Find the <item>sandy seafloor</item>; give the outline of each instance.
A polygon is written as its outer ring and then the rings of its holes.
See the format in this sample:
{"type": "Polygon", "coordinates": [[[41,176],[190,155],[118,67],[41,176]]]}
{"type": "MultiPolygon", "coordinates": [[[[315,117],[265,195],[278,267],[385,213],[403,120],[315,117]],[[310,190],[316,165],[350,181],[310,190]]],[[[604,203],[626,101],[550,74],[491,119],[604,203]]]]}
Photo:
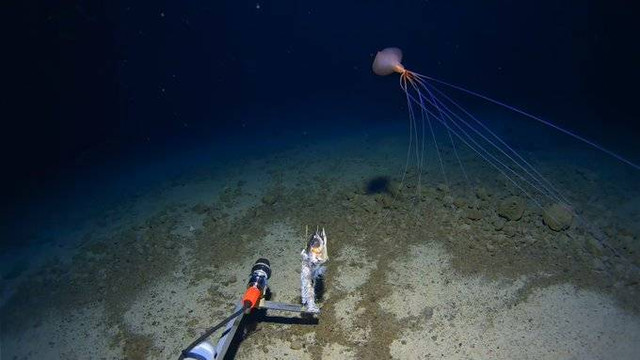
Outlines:
{"type": "Polygon", "coordinates": [[[605,234],[610,248],[601,246],[575,219],[570,229],[554,232],[542,222],[542,210],[512,187],[492,169],[468,151],[459,152],[472,183],[463,182],[449,147],[442,145],[449,174],[446,187],[432,149],[418,190],[414,170],[401,182],[408,144],[405,128],[399,126],[335,135],[291,133],[279,139],[294,138],[289,144],[229,155],[239,147],[197,149],[142,164],[123,165],[99,184],[78,180],[74,197],[59,196],[39,205],[38,219],[24,219],[31,246],[5,251],[2,257],[1,359],[172,359],[202,331],[228,315],[244,291],[251,264],[259,257],[271,259],[273,301],[299,303],[300,252],[304,245],[305,228],[324,227],[328,233],[330,258],[318,325],[260,322],[249,327],[237,350],[236,359],[634,359],[640,351],[639,249],[640,191],[636,172],[588,149],[523,149],[541,171],[571,199],[582,219],[605,234]],[[507,221],[496,214],[501,200],[513,195],[521,197],[525,212],[520,220],[507,221]],[[390,179],[388,192],[367,193],[367,186],[376,178],[390,179]]]}

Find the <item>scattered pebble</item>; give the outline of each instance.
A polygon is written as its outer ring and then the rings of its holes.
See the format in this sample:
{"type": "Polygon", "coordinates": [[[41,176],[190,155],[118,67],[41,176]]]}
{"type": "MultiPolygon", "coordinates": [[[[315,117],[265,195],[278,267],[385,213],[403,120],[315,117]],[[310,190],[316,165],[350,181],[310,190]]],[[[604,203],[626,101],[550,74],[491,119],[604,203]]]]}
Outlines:
{"type": "Polygon", "coordinates": [[[466,201],[464,198],[456,198],[453,200],[453,204],[458,208],[462,208],[466,207],[467,202],[466,201]]]}
{"type": "Polygon", "coordinates": [[[422,311],[422,315],[423,315],[425,320],[430,320],[433,316],[433,314],[434,312],[432,307],[427,307],[422,311]]]}
{"type": "Polygon", "coordinates": [[[448,186],[444,184],[439,184],[436,189],[438,191],[448,193],[450,190],[448,186]]]}
{"type": "Polygon", "coordinates": [[[573,216],[569,208],[565,206],[558,203],[555,203],[549,207],[544,210],[543,216],[543,220],[546,225],[551,229],[555,231],[560,231],[569,228],[572,222],[573,216]]]}
{"type": "Polygon", "coordinates": [[[591,237],[588,237],[585,242],[585,247],[588,252],[592,255],[596,257],[601,257],[603,254],[603,248],[601,244],[595,239],[591,237]]]}
{"type": "Polygon", "coordinates": [[[303,347],[303,343],[299,340],[293,340],[290,345],[290,348],[293,350],[301,350],[303,347]]]}
{"type": "Polygon", "coordinates": [[[503,229],[504,234],[508,237],[511,238],[515,236],[517,232],[515,226],[511,225],[507,225],[509,226],[505,226],[503,229]]]}
{"type": "Polygon", "coordinates": [[[271,194],[267,194],[263,196],[262,201],[264,204],[269,205],[273,205],[277,202],[277,198],[275,195],[271,194]]]}
{"type": "Polygon", "coordinates": [[[475,209],[468,209],[466,212],[466,214],[467,218],[468,218],[475,221],[482,219],[482,214],[479,210],[475,209]]]}
{"type": "Polygon", "coordinates": [[[481,200],[483,200],[485,201],[489,199],[489,194],[485,188],[483,187],[479,187],[476,192],[476,196],[481,200]]]}
{"type": "Polygon", "coordinates": [[[204,204],[200,203],[199,203],[192,207],[192,211],[198,214],[204,214],[208,213],[211,209],[210,207],[204,204]]]}
{"type": "Polygon", "coordinates": [[[500,204],[498,208],[498,215],[507,219],[511,221],[516,221],[522,218],[524,212],[525,204],[524,200],[519,197],[515,196],[511,196],[503,200],[500,204]]]}

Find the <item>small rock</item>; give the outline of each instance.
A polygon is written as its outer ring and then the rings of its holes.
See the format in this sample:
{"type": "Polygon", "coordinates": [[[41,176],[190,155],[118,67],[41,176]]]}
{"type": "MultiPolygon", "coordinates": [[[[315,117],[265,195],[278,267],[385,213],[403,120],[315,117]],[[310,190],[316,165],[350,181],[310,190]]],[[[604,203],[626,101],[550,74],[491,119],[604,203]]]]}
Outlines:
{"type": "Polygon", "coordinates": [[[466,205],[467,204],[465,199],[463,198],[457,198],[453,200],[453,204],[458,208],[464,208],[466,205]]]}
{"type": "Polygon", "coordinates": [[[493,221],[494,229],[497,231],[499,231],[503,229],[505,225],[506,222],[505,221],[503,218],[499,218],[493,221]]]}
{"type": "Polygon", "coordinates": [[[303,347],[303,343],[299,340],[293,340],[290,345],[290,348],[293,350],[301,350],[303,347]]]}
{"type": "Polygon", "coordinates": [[[211,209],[210,207],[204,204],[200,203],[199,203],[192,207],[192,211],[198,214],[203,214],[208,213],[211,209]]]}
{"type": "Polygon", "coordinates": [[[595,239],[591,237],[588,237],[585,242],[585,247],[588,252],[595,257],[601,257],[603,254],[603,248],[601,244],[595,239]]]}
{"type": "Polygon", "coordinates": [[[489,241],[486,245],[486,247],[487,251],[491,252],[495,251],[495,246],[491,243],[489,241]]]}
{"type": "Polygon", "coordinates": [[[422,311],[422,315],[423,315],[425,320],[428,320],[432,319],[433,315],[434,312],[432,307],[427,307],[422,311]]]}
{"type": "Polygon", "coordinates": [[[387,209],[391,208],[393,203],[393,200],[391,196],[384,194],[379,194],[376,198],[376,202],[384,208],[387,209]]]}
{"type": "Polygon", "coordinates": [[[467,218],[468,218],[475,221],[482,219],[482,214],[479,210],[475,209],[468,209],[466,212],[466,214],[467,218]]]}
{"type": "Polygon", "coordinates": [[[261,208],[256,207],[256,208],[253,209],[253,213],[254,217],[259,217],[261,216],[263,212],[262,212],[261,208]]]}
{"type": "Polygon", "coordinates": [[[640,283],[640,270],[637,268],[633,268],[627,271],[625,282],[625,286],[630,287],[637,287],[640,283]]]}
{"type": "Polygon", "coordinates": [[[544,210],[543,216],[543,220],[546,225],[551,229],[555,231],[559,231],[567,229],[571,225],[572,221],[573,215],[569,208],[565,206],[558,203],[556,203],[544,210]]]}
{"type": "Polygon", "coordinates": [[[517,232],[515,226],[511,225],[510,225],[503,227],[503,232],[507,237],[511,238],[515,236],[517,232]]]}
{"type": "Polygon", "coordinates": [[[481,200],[485,200],[485,201],[489,199],[489,194],[487,190],[483,187],[479,188],[478,188],[476,192],[476,196],[481,200]]]}
{"type": "Polygon", "coordinates": [[[635,253],[638,252],[638,245],[636,245],[636,241],[634,237],[626,235],[623,235],[621,231],[618,239],[619,245],[618,247],[622,250],[624,250],[627,255],[631,256],[635,253]]]}
{"type": "Polygon", "coordinates": [[[386,189],[389,194],[394,198],[400,198],[402,193],[402,188],[401,184],[397,181],[393,180],[390,180],[388,184],[386,189]]]}
{"type": "Polygon", "coordinates": [[[276,203],[277,202],[277,198],[275,195],[271,194],[267,194],[263,196],[262,201],[264,204],[268,205],[272,205],[276,203]]]}
{"type": "Polygon", "coordinates": [[[595,271],[603,271],[607,268],[606,267],[603,261],[599,258],[593,258],[592,261],[592,266],[595,271]]]}
{"type": "Polygon", "coordinates": [[[453,202],[454,201],[452,196],[448,195],[445,195],[442,199],[443,203],[449,205],[451,205],[453,202]]]}
{"type": "Polygon", "coordinates": [[[449,188],[448,185],[443,184],[439,184],[436,189],[438,190],[436,191],[448,193],[449,192],[449,188]]]}
{"type": "Polygon", "coordinates": [[[525,203],[522,199],[516,196],[512,196],[503,200],[500,204],[498,208],[498,215],[507,219],[511,221],[516,221],[522,218],[523,212],[524,214],[525,203]]]}

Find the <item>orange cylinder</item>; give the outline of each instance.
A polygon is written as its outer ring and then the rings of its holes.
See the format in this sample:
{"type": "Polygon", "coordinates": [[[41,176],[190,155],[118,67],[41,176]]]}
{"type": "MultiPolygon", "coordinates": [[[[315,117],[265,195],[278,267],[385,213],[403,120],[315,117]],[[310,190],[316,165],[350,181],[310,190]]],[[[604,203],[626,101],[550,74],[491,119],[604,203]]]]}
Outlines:
{"type": "Polygon", "coordinates": [[[257,306],[260,299],[262,295],[262,292],[258,287],[252,286],[246,290],[246,291],[243,298],[243,304],[249,308],[254,308],[257,306]]]}

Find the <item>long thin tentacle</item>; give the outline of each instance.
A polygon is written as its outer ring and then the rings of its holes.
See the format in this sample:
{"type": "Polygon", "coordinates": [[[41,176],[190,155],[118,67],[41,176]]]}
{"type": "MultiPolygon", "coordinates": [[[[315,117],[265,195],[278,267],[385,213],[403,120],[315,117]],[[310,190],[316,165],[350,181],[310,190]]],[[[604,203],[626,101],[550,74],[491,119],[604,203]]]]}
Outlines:
{"type": "MultiPolygon", "coordinates": [[[[525,159],[514,149],[476,117],[452,99],[434,86],[431,86],[432,90],[437,93],[463,113],[477,124],[497,141],[504,146],[512,154],[526,166],[529,170],[535,174],[535,176],[529,174],[534,178],[539,179],[549,188],[560,196],[566,204],[568,204],[567,200],[562,196],[561,192],[556,189],[553,184],[549,181],[532,165],[525,159]]],[[[513,161],[517,163],[514,159],[513,161]]],[[[525,172],[529,172],[525,170],[525,172]]]]}
{"type": "Polygon", "coordinates": [[[411,102],[406,91],[407,87],[406,79],[402,75],[400,78],[400,85],[403,90],[407,96],[407,101],[409,116],[409,145],[407,151],[407,157],[404,169],[402,173],[400,184],[400,188],[401,190],[408,170],[411,155],[413,139],[413,129],[415,122],[415,117],[411,106],[411,102]]]}
{"type": "MultiPolygon", "coordinates": [[[[420,107],[422,123],[424,124],[425,120],[426,120],[430,130],[434,144],[438,157],[445,184],[449,187],[449,184],[444,165],[439,146],[436,138],[434,129],[428,114],[425,110],[426,110],[424,103],[417,103],[420,107]]],[[[417,89],[416,85],[414,81],[413,74],[412,72],[406,71],[404,74],[406,78],[408,78],[412,88],[417,89]]],[[[420,102],[424,100],[420,95],[419,98],[420,102]]],[[[408,92],[409,89],[405,88],[405,92],[409,93],[408,92]]]]}
{"type": "Polygon", "coordinates": [[[513,111],[527,117],[553,128],[563,133],[581,141],[621,161],[638,170],[640,170],[640,165],[637,164],[610,150],[592,141],[569,130],[563,128],[548,121],[507,104],[478,93],[450,83],[431,77],[415,73],[416,76],[436,82],[449,87],[466,93],[480,98],[513,111]]]}
{"type": "MultiPolygon", "coordinates": [[[[498,159],[479,143],[467,132],[457,124],[455,120],[447,114],[444,115],[450,120],[448,122],[440,118],[430,110],[426,109],[428,113],[446,127],[464,143],[488,163],[495,168],[530,199],[542,209],[542,205],[536,199],[513,178],[507,173],[510,173],[518,178],[536,191],[549,197],[549,195],[527,179],[523,177],[503,162],[498,159]],[[448,125],[450,123],[455,126],[457,130],[448,125]]],[[[409,95],[412,101],[416,103],[419,106],[424,105],[426,99],[416,99],[414,95],[409,95]]],[[[418,97],[422,97],[422,95],[417,91],[418,97]]]]}
{"type": "MultiPolygon", "coordinates": [[[[492,141],[466,121],[458,114],[450,109],[449,107],[436,97],[437,103],[450,114],[471,130],[478,135],[485,141],[505,156],[519,168],[523,171],[530,177],[543,189],[545,194],[556,201],[570,205],[570,202],[543,176],[528,162],[518,153],[476,118],[463,108],[445,95],[445,98],[477,123],[503,145],[516,157],[524,163],[522,164],[510,155],[502,148],[492,141]]],[[[435,91],[442,95],[436,88],[431,88],[435,91]]],[[[422,84],[426,87],[428,85],[422,84]]]]}
{"type": "MultiPolygon", "coordinates": [[[[454,141],[450,131],[447,127],[446,130],[451,142],[454,153],[462,173],[468,187],[470,187],[470,182],[464,167],[458,153],[457,148],[454,141]]],[[[440,107],[436,101],[434,96],[427,86],[425,86],[419,78],[416,78],[416,81],[420,84],[422,88],[426,90],[430,97],[433,104],[434,104],[437,111],[443,119],[442,112],[440,107]]]]}

